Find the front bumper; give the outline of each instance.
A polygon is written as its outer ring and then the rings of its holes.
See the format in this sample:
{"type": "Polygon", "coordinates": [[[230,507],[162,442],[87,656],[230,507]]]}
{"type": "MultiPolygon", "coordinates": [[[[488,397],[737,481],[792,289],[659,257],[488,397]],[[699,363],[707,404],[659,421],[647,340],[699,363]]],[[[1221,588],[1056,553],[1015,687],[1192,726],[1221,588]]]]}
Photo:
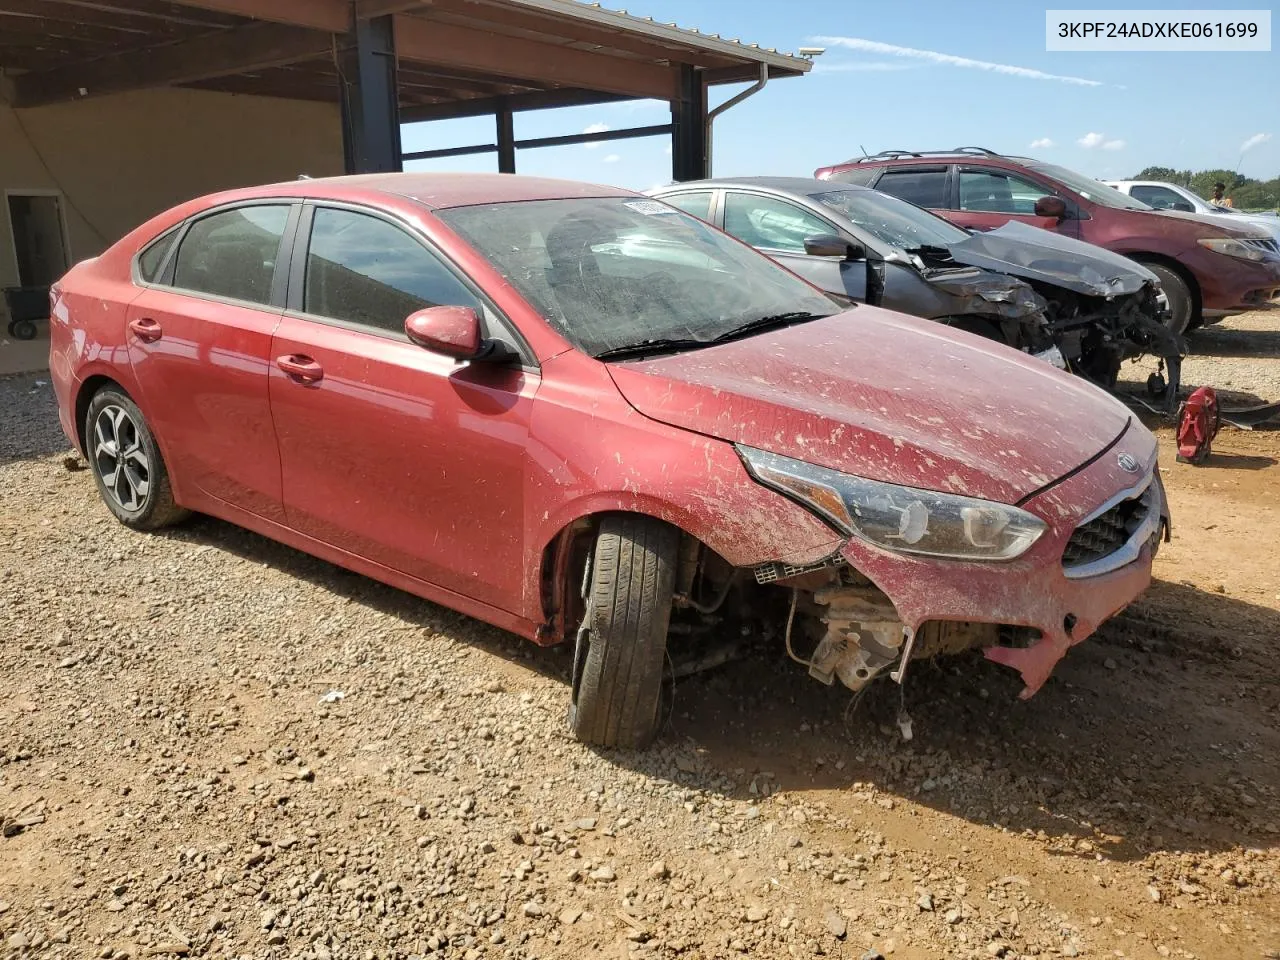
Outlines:
{"type": "Polygon", "coordinates": [[[1206,317],[1221,316],[1250,311],[1271,309],[1280,293],[1280,261],[1273,260],[1257,263],[1212,254],[1214,259],[1205,264],[1209,272],[1196,271],[1201,286],[1202,312],[1206,317]]]}
{"type": "Polygon", "coordinates": [[[1007,563],[957,562],[895,554],[853,538],[842,548],[845,559],[880,588],[893,603],[904,625],[916,632],[929,621],[988,623],[1038,629],[1041,636],[1026,647],[992,646],[984,652],[988,659],[1019,670],[1024,682],[1023,699],[1036,693],[1071,647],[1082,642],[1147,589],[1160,536],[1168,527],[1169,511],[1155,462],[1154,438],[1141,427],[1131,426],[1119,442],[1086,468],[1022,505],[1049,523],[1051,529],[1022,557],[1007,563]],[[1151,470],[1156,495],[1146,522],[1130,537],[1123,565],[1099,564],[1094,575],[1069,575],[1062,562],[1063,552],[1074,531],[1121,491],[1130,491],[1151,470]],[[1119,463],[1125,453],[1140,465],[1138,474],[1126,472],[1119,463]]]}

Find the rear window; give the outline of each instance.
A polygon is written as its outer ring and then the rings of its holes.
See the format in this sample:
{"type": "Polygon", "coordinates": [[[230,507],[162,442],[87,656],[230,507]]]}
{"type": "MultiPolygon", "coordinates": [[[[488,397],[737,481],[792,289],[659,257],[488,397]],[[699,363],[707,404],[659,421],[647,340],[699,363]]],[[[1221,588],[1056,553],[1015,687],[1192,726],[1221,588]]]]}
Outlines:
{"type": "Polygon", "coordinates": [[[138,258],[138,270],[139,276],[143,281],[148,283],[155,282],[179,229],[175,227],[168,231],[145,248],[138,258]]]}
{"type": "Polygon", "coordinates": [[[830,181],[856,184],[868,187],[880,172],[882,168],[871,166],[857,166],[830,174],[826,179],[830,181]]]}
{"type": "Polygon", "coordinates": [[[891,168],[874,184],[876,189],[922,207],[931,208],[943,208],[947,207],[946,196],[947,170],[945,166],[933,169],[909,169],[891,168]]]}

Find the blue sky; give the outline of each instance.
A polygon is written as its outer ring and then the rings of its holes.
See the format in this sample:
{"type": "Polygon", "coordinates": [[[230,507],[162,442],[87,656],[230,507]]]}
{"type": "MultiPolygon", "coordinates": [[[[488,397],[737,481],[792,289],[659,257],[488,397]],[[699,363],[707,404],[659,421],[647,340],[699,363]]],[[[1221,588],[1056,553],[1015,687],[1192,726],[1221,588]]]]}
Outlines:
{"type": "MultiPolygon", "coordinates": [[[[886,148],[946,148],[973,145],[1052,160],[1092,176],[1122,179],[1151,164],[1194,169],[1221,167],[1264,179],[1280,175],[1280,53],[1107,52],[1045,52],[1045,5],[1016,2],[914,0],[911,4],[830,0],[626,0],[627,12],[787,51],[806,45],[826,47],[809,76],[771,82],[766,89],[716,120],[714,161],[716,175],[809,175],[818,166],[886,148]],[[959,66],[946,58],[962,58],[982,65],[959,66]]],[[[518,151],[517,172],[563,177],[643,189],[671,180],[667,137],[518,151]]],[[[645,101],[516,114],[516,138],[664,123],[670,119],[666,103],[645,101]]],[[[405,126],[403,137],[405,151],[493,141],[493,121],[488,117],[405,126]]],[[[495,170],[493,154],[409,164],[410,169],[495,170]]],[[[742,88],[736,85],[712,88],[712,106],[742,88]]],[[[1166,9],[1211,9],[1212,3],[1176,4],[1165,0],[1166,9]]]]}

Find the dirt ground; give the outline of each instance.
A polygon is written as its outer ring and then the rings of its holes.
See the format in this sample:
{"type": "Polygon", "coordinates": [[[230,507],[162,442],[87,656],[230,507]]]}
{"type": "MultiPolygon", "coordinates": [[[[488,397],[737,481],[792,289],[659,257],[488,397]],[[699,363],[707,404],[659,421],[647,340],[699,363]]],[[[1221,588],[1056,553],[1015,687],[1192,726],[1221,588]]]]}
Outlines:
{"type": "MultiPolygon", "coordinates": [[[[1168,427],[1159,427],[1175,529],[1147,595],[1066,659],[1040,695],[1021,703],[1015,675],[976,656],[916,665],[904,694],[916,736],[905,743],[894,725],[899,689],[883,682],[855,705],[845,690],[817,685],[771,644],[747,659],[680,682],[666,735],[647,754],[592,752],[565,734],[567,658],[216,521],[201,518],[161,535],[135,535],[109,518],[87,472],[67,470],[48,385],[27,375],[0,382],[0,481],[0,955],[381,958],[826,956],[899,960],[951,957],[1280,958],[1280,433],[1224,430],[1206,467],[1175,465],[1168,427]]],[[[1280,316],[1245,318],[1201,335],[1187,377],[1265,396],[1280,371],[1280,316]]]]}

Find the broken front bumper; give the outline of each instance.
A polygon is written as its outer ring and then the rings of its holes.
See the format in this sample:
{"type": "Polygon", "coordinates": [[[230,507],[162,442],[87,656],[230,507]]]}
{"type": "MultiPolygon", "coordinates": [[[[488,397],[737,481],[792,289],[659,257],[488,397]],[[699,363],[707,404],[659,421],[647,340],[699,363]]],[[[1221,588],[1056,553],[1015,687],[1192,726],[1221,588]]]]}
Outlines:
{"type": "Polygon", "coordinates": [[[1154,440],[1144,429],[1130,429],[1117,444],[1084,469],[1020,505],[1049,523],[1049,531],[1023,556],[1007,563],[946,561],[891,553],[854,538],[842,550],[843,557],[890,598],[903,624],[916,634],[929,621],[982,623],[1031,628],[1041,635],[1025,647],[991,646],[985,651],[986,658],[1019,670],[1026,685],[1021,697],[1030,697],[1044,684],[1059,660],[1076,644],[1084,641],[1105,621],[1122,610],[1149,586],[1153,559],[1170,517],[1155,458],[1154,440]],[[1145,513],[1117,549],[1079,563],[1079,544],[1116,505],[1134,503],[1145,497],[1145,513]]]}

